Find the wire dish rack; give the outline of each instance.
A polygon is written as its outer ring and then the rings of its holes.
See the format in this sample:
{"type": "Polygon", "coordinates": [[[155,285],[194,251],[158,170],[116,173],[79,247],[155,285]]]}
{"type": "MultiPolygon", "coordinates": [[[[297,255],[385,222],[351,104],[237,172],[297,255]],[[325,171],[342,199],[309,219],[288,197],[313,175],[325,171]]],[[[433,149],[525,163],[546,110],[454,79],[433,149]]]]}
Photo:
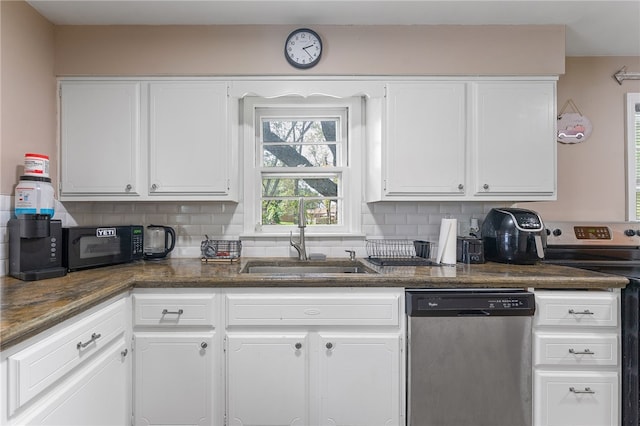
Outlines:
{"type": "Polygon", "coordinates": [[[201,259],[203,262],[216,261],[231,261],[238,260],[241,255],[242,244],[240,240],[212,240],[207,238],[201,242],[201,259]]]}
{"type": "Polygon", "coordinates": [[[366,249],[369,261],[374,264],[380,266],[415,266],[430,265],[434,263],[429,260],[430,242],[418,240],[394,239],[375,239],[373,240],[366,240],[366,249]]]}

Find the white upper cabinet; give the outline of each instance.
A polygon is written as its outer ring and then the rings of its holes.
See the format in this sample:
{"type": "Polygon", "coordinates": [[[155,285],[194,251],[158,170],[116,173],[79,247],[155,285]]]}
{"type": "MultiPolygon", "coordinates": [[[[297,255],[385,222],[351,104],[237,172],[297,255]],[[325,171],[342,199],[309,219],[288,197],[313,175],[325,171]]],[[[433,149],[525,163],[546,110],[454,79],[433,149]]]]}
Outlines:
{"type": "Polygon", "coordinates": [[[367,201],[436,201],[459,200],[506,201],[551,200],[556,198],[556,83],[554,78],[460,78],[428,78],[406,82],[394,81],[386,84],[386,95],[382,103],[371,98],[367,120],[379,113],[383,118],[379,129],[374,120],[368,123],[367,182],[367,201]]]}
{"type": "Polygon", "coordinates": [[[555,134],[556,122],[555,108],[556,100],[554,82],[513,82],[503,81],[501,82],[479,82],[475,84],[476,92],[474,108],[476,118],[473,141],[473,152],[475,176],[473,194],[478,196],[503,195],[551,196],[556,192],[556,138],[555,134]]]}
{"type": "Polygon", "coordinates": [[[150,83],[149,167],[150,185],[149,191],[151,195],[192,193],[213,194],[225,194],[229,189],[229,142],[227,134],[227,84],[217,82],[169,82],[169,83],[150,83]]]}
{"type": "Polygon", "coordinates": [[[237,155],[230,138],[227,81],[202,80],[100,81],[66,80],[61,82],[61,200],[181,200],[234,200],[237,192],[236,183],[232,176],[237,155]]]}
{"type": "Polygon", "coordinates": [[[140,159],[141,139],[140,132],[141,88],[139,82],[83,82],[63,82],[60,91],[61,168],[61,194],[99,194],[107,196],[125,196],[130,198],[140,195],[142,188],[140,184],[140,159]]]}
{"type": "Polygon", "coordinates": [[[425,83],[395,83],[387,85],[386,142],[383,147],[386,176],[384,183],[384,194],[392,197],[397,195],[418,196],[429,194],[443,195],[464,193],[465,175],[465,161],[467,124],[466,115],[466,85],[462,82],[429,82],[425,83]]]}

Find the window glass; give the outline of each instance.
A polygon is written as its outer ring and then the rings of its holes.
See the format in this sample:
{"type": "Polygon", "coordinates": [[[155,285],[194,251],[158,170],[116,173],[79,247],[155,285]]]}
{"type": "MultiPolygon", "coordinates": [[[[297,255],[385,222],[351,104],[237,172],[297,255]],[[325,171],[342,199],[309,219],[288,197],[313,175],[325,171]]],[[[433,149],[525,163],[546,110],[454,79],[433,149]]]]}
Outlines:
{"type": "Polygon", "coordinates": [[[627,164],[628,182],[628,220],[633,221],[640,220],[640,93],[628,93],[626,109],[627,111],[627,135],[628,147],[627,152],[628,160],[627,164]]]}
{"type": "Polygon", "coordinates": [[[340,210],[342,206],[344,179],[348,171],[346,167],[347,137],[347,109],[333,107],[321,108],[300,106],[295,108],[271,107],[256,108],[256,123],[259,128],[257,139],[259,157],[261,225],[286,226],[297,225],[300,199],[304,200],[305,219],[308,226],[333,226],[342,225],[344,213],[340,210]]]}

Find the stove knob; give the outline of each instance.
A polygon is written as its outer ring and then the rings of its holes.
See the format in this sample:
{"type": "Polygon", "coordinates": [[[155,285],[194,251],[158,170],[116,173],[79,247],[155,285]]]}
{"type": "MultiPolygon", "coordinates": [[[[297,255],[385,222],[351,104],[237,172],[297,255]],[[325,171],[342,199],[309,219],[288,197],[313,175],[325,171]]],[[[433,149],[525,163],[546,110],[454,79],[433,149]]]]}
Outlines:
{"type": "Polygon", "coordinates": [[[636,235],[636,231],[635,231],[632,229],[628,229],[624,231],[624,233],[625,235],[631,237],[636,235]]]}
{"type": "Polygon", "coordinates": [[[545,229],[546,234],[548,237],[551,233],[552,232],[548,229],[545,229]]]}
{"type": "Polygon", "coordinates": [[[557,228],[553,230],[553,234],[554,236],[558,236],[562,235],[562,230],[557,228]]]}

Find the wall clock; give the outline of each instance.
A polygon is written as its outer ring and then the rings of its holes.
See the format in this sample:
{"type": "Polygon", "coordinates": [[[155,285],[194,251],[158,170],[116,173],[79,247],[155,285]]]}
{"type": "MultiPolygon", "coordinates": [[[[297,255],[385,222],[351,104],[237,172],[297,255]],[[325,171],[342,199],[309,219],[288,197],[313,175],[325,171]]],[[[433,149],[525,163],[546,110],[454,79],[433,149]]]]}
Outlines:
{"type": "Polygon", "coordinates": [[[322,42],[320,36],[312,30],[305,28],[301,28],[290,33],[285,42],[284,53],[287,60],[291,65],[297,68],[304,69],[310,68],[316,65],[320,60],[322,52],[322,42]]]}

